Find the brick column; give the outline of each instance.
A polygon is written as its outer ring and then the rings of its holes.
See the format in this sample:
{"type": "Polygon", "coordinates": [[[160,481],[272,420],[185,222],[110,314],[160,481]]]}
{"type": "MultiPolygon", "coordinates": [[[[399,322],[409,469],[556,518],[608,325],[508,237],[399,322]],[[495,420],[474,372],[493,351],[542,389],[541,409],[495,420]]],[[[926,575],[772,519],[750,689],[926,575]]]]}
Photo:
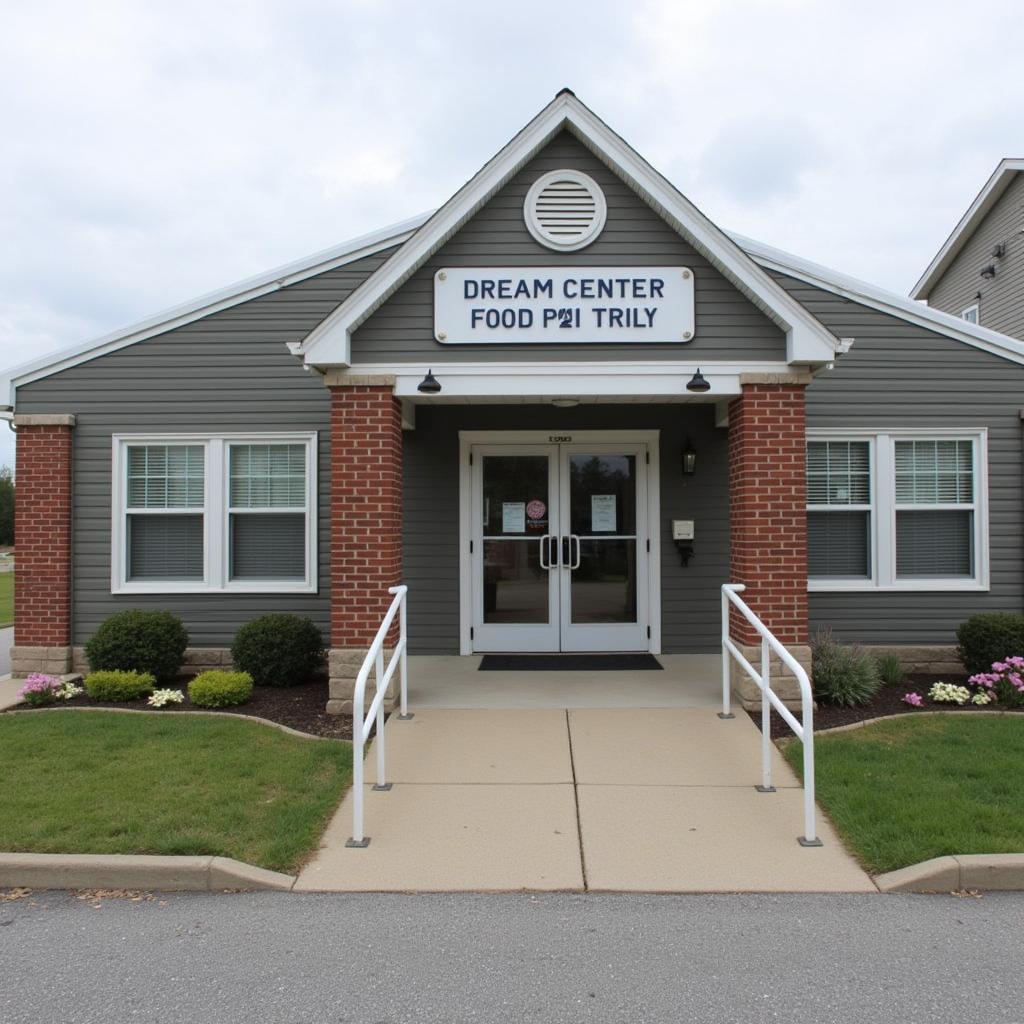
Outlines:
{"type": "MultiPolygon", "coordinates": [[[[329,713],[351,713],[352,688],[360,666],[392,599],[387,590],[402,581],[402,453],[401,408],[393,393],[393,379],[330,376],[327,380],[331,396],[331,627],[329,713]]],[[[397,637],[397,624],[390,638],[397,637]]]]}
{"type": "Polygon", "coordinates": [[[71,671],[72,638],[71,630],[72,439],[74,416],[59,414],[30,414],[14,416],[16,435],[15,526],[16,577],[15,588],[15,645],[12,651],[12,674],[20,677],[35,671],[58,675],[71,671]]]}
{"type": "MultiPolygon", "coordinates": [[[[729,404],[730,493],[730,581],[747,585],[742,598],[766,625],[809,669],[810,653],[808,645],[805,392],[809,376],[741,375],[742,395],[729,404]]],[[[734,611],[731,626],[732,633],[756,668],[760,661],[759,635],[734,611]]],[[[799,699],[799,691],[793,679],[779,693],[787,703],[799,699]]],[[[759,699],[753,684],[746,688],[741,681],[739,687],[745,705],[759,699]]],[[[781,677],[781,665],[773,665],[773,687],[781,677]]],[[[737,682],[746,678],[743,672],[736,673],[737,682]]]]}

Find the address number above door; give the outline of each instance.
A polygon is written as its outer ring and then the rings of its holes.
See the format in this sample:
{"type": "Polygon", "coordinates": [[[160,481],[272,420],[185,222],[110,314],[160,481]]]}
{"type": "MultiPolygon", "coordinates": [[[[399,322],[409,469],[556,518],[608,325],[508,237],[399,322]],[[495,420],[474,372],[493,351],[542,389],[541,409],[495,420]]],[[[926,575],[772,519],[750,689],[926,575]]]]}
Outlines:
{"type": "Polygon", "coordinates": [[[444,268],[434,276],[434,328],[436,341],[447,344],[686,343],[695,335],[694,278],[690,268],[676,267],[586,267],[444,268]]]}

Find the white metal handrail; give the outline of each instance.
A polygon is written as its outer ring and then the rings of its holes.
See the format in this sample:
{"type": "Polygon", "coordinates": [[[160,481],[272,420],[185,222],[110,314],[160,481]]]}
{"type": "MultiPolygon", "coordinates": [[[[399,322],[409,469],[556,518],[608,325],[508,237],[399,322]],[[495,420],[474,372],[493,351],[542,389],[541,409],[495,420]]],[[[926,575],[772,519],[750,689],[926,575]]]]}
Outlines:
{"type": "Polygon", "coordinates": [[[400,677],[400,718],[409,719],[407,701],[407,585],[400,585],[389,589],[393,599],[368,650],[356,679],[353,696],[353,834],[346,843],[346,847],[365,848],[371,840],[364,833],[364,748],[372,727],[375,727],[376,773],[375,791],[388,791],[392,787],[386,780],[384,702],[394,674],[398,669],[400,677]],[[399,639],[385,668],[384,662],[384,643],[397,614],[399,618],[399,639]],[[365,691],[371,668],[374,672],[375,694],[364,717],[365,691]]]}
{"type": "Polygon", "coordinates": [[[757,788],[759,792],[770,793],[776,791],[772,784],[770,712],[773,706],[801,741],[803,748],[804,813],[805,835],[797,839],[802,846],[822,846],[816,832],[815,780],[812,687],[806,671],[739,596],[746,588],[741,584],[724,584],[722,590],[722,718],[732,718],[731,703],[730,654],[756,684],[761,692],[762,782],[757,788]],[[771,688],[771,655],[773,651],[797,679],[801,693],[801,721],[797,720],[771,688]],[[761,638],[761,671],[757,672],[730,637],[730,606],[735,607],[761,638]]]}

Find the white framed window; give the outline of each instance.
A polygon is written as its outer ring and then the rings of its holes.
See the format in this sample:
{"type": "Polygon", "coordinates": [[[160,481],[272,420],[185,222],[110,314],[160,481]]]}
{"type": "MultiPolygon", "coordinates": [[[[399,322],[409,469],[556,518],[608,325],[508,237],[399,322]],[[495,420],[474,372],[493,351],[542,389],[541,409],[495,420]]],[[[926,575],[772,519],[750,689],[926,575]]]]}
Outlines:
{"type": "Polygon", "coordinates": [[[833,430],[807,432],[808,589],[818,591],[869,590],[906,590],[927,591],[988,590],[987,431],[894,429],[865,432],[833,430]]]}
{"type": "Polygon", "coordinates": [[[111,588],[113,593],[149,593],[231,591],[254,592],[315,592],[317,588],[317,522],[316,473],[317,436],[314,432],[268,435],[115,435],[112,454],[112,529],[111,588]]]}
{"type": "Polygon", "coordinates": [[[973,304],[962,311],[961,315],[962,319],[970,323],[975,324],[979,323],[979,304],[973,304]]]}

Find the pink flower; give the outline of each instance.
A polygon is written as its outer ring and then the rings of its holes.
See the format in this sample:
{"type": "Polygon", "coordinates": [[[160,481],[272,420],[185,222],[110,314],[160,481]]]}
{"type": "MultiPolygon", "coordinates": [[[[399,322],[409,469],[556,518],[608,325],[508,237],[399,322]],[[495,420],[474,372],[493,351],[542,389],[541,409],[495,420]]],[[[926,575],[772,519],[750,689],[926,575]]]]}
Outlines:
{"type": "Polygon", "coordinates": [[[916,692],[911,692],[904,695],[902,699],[903,702],[914,707],[921,708],[924,704],[923,698],[916,692]]]}

